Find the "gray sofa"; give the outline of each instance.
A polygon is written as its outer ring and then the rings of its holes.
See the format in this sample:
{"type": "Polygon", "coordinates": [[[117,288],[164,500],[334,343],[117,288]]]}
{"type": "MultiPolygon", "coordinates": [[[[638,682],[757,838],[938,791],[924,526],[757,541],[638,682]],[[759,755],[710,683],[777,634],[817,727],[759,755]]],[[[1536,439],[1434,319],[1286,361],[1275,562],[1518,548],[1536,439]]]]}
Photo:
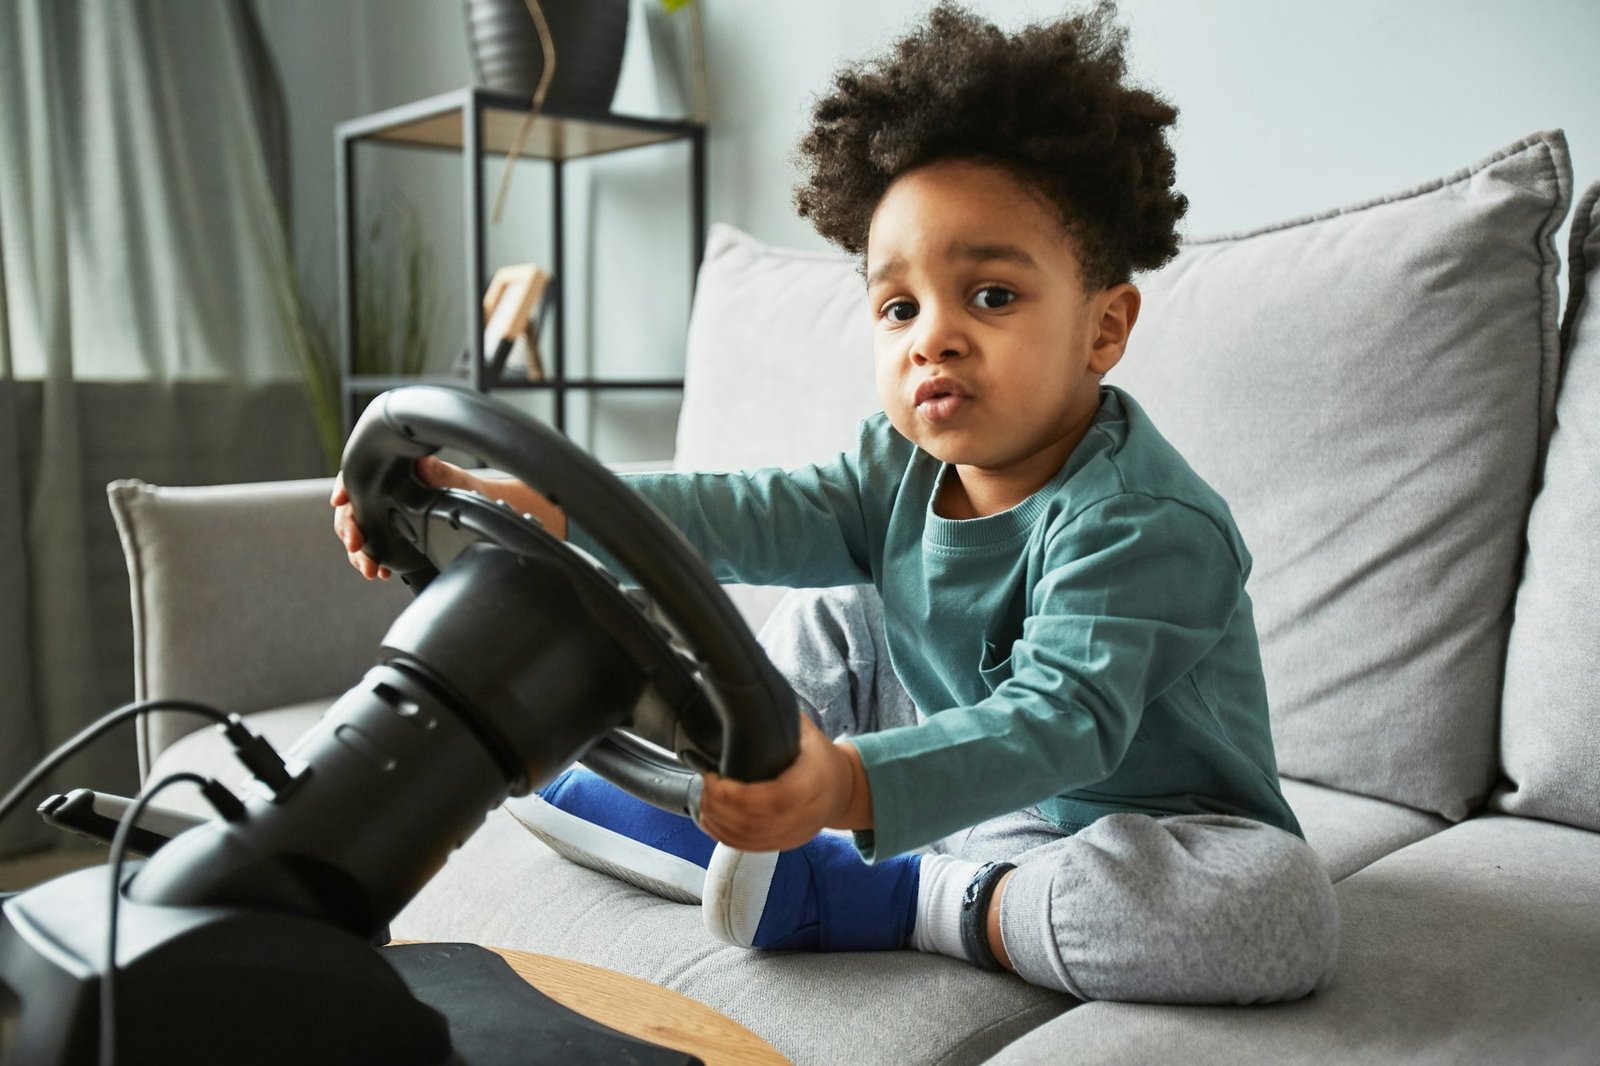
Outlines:
{"type": "MultiPolygon", "coordinates": [[[[562,861],[497,810],[393,924],[395,936],[476,941],[573,957],[657,981],[726,1012],[798,1062],[1600,1062],[1600,460],[1600,313],[1584,294],[1600,252],[1600,183],[1579,198],[1567,259],[1569,294],[1562,317],[1556,236],[1575,197],[1563,134],[1538,133],[1442,179],[1371,201],[1245,233],[1187,241],[1178,260],[1137,280],[1146,299],[1127,357],[1110,379],[1134,392],[1191,462],[1229,500],[1256,561],[1251,580],[1287,796],[1335,881],[1343,921],[1338,976],[1324,993],[1271,1007],[1186,1007],[1078,1001],[946,959],[908,952],[851,955],[759,954],[718,945],[701,928],[698,912],[562,861]]],[[[121,481],[110,488],[133,583],[139,696],[186,696],[247,713],[284,745],[364,671],[405,592],[357,578],[331,538],[327,481],[174,489],[121,481]]],[[[724,226],[713,231],[692,318],[676,464],[686,470],[803,463],[838,449],[873,403],[866,311],[854,265],[842,257],[769,248],[724,226]]],[[[138,758],[146,775],[197,766],[237,779],[210,731],[159,718],[142,727],[138,758]]],[[[771,606],[774,590],[733,590],[754,625],[771,606]]]]}

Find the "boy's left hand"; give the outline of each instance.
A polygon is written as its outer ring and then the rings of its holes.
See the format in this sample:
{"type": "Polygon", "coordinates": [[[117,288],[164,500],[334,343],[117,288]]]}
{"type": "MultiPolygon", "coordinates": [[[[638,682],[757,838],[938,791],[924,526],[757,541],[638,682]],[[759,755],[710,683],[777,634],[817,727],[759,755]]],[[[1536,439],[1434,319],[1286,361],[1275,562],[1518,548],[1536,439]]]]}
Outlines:
{"type": "Polygon", "coordinates": [[[746,784],[711,773],[705,773],[700,806],[700,825],[713,839],[744,851],[782,851],[805,845],[825,827],[858,829],[871,827],[870,803],[864,770],[853,745],[830,742],[807,715],[801,715],[799,752],[794,762],[775,779],[746,784]]]}

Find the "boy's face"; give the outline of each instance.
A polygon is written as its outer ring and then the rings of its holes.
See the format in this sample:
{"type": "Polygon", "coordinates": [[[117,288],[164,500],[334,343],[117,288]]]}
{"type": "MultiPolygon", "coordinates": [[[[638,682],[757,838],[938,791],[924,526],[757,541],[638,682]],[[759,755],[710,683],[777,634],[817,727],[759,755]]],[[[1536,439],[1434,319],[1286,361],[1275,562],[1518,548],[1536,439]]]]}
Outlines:
{"type": "Polygon", "coordinates": [[[1139,309],[1139,292],[1129,283],[1085,294],[1074,246],[1053,211],[1032,189],[998,166],[949,159],[902,174],[887,190],[872,216],[867,249],[868,296],[873,311],[876,376],[880,401],[895,428],[929,454],[954,466],[956,477],[947,477],[935,509],[948,518],[994,514],[1015,505],[1048,483],[1086,432],[1098,407],[1100,377],[1119,361],[1139,309]]]}

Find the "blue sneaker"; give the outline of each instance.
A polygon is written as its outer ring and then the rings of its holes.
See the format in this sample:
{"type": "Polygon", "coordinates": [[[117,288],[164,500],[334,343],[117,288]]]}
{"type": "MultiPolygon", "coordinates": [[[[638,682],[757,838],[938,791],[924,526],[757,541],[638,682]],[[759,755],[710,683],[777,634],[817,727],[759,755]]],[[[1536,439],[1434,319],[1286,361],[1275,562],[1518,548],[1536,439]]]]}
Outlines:
{"type": "Polygon", "coordinates": [[[517,821],[562,856],[582,866],[600,871],[676,902],[699,904],[703,898],[706,870],[716,844],[688,817],[662,810],[626,792],[582,766],[575,766],[532,795],[507,800],[504,807],[517,821]]]}
{"type": "Polygon", "coordinates": [[[824,833],[800,848],[782,852],[744,852],[719,844],[711,858],[705,883],[704,922],[713,936],[738,946],[778,950],[847,951],[893,950],[905,947],[914,925],[921,860],[919,855],[901,855],[871,866],[862,861],[850,838],[824,833]]]}

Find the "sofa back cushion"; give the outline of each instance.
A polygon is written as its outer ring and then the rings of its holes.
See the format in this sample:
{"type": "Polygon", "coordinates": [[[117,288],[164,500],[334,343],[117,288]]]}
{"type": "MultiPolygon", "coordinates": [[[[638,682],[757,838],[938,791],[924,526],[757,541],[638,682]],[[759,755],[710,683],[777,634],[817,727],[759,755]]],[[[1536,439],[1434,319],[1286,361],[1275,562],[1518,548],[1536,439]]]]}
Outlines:
{"type": "Polygon", "coordinates": [[[864,282],[852,257],[839,253],[806,251],[770,246],[730,226],[712,226],[698,280],[687,345],[685,387],[673,461],[679,470],[731,471],[764,466],[792,467],[830,458],[853,445],[859,420],[877,411],[870,315],[864,282]]]}
{"type": "MultiPolygon", "coordinates": [[[[792,467],[829,459],[853,445],[859,420],[877,411],[870,315],[863,280],[852,257],[839,253],[804,251],[770,246],[728,225],[713,226],[698,278],[687,344],[684,392],[673,463],[679,470],[730,471],[768,466],[792,467]]],[[[758,627],[785,590],[730,586],[728,592],[753,627],[758,627]]]]}
{"type": "MultiPolygon", "coordinates": [[[[225,712],[244,714],[335,696],[356,683],[375,662],[383,634],[412,598],[399,580],[366,583],[350,568],[332,534],[331,478],[195,487],[160,487],[132,479],[114,482],[106,489],[122,542],[130,580],[134,636],[136,699],[180,698],[209,704],[225,712]]],[[[165,712],[141,716],[137,727],[140,775],[147,774],[157,757],[176,740],[207,723],[192,715],[165,712]]]]}
{"type": "Polygon", "coordinates": [[[1256,563],[1250,579],[1282,773],[1461,819],[1487,796],[1497,776],[1497,722],[1511,603],[1538,458],[1552,422],[1558,355],[1558,256],[1553,242],[1571,199],[1570,161],[1561,131],[1537,133],[1443,179],[1370,201],[1240,234],[1187,241],[1172,264],[1138,279],[1145,301],[1126,356],[1107,379],[1130,390],[1194,467],[1229,501],[1256,563]]]}
{"type": "Polygon", "coordinates": [[[1600,185],[1599,181],[1582,196],[1572,224],[1569,248],[1569,300],[1562,326],[1563,362],[1554,429],[1528,527],[1528,548],[1510,636],[1501,723],[1501,754],[1507,785],[1495,795],[1495,806],[1508,812],[1600,830],[1600,608],[1600,304],[1600,185]]]}

